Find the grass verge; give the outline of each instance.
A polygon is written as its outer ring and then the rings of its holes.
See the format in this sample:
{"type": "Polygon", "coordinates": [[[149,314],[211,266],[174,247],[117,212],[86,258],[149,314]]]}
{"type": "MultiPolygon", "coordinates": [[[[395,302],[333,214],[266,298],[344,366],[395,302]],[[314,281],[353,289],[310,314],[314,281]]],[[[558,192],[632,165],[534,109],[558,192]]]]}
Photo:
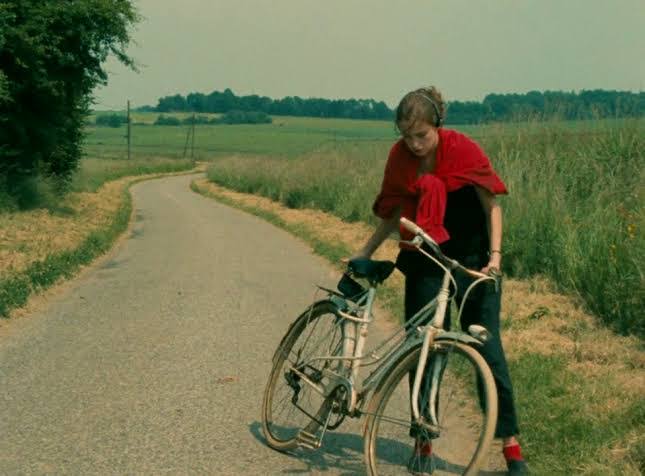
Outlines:
{"type": "MultiPolygon", "coordinates": [[[[30,232],[43,238],[49,244],[54,243],[54,248],[49,247],[44,249],[27,249],[27,253],[17,262],[18,266],[1,267],[0,282],[0,317],[7,318],[13,310],[23,307],[31,296],[50,287],[62,279],[67,279],[75,275],[81,268],[109,250],[118,237],[127,229],[132,211],[132,203],[128,188],[138,182],[168,175],[156,173],[132,178],[126,178],[118,182],[112,182],[112,187],[106,188],[104,201],[117,203],[85,202],[84,207],[89,209],[79,213],[71,212],[69,216],[59,217],[54,225],[62,234],[65,227],[71,226],[74,220],[81,221],[86,218],[86,214],[102,215],[102,220],[92,224],[90,231],[85,230],[81,233],[84,237],[73,236],[62,246],[55,242],[54,238],[48,235],[53,230],[38,230],[37,225],[31,224],[30,232]]],[[[19,254],[18,250],[12,250],[5,255],[0,256],[9,261],[10,256],[19,254]]],[[[37,221],[43,222],[39,213],[35,217],[37,221]]],[[[29,248],[26,243],[17,248],[29,248]]]]}
{"type": "Polygon", "coordinates": [[[24,306],[32,294],[50,287],[61,278],[68,278],[74,275],[79,269],[107,251],[119,235],[127,228],[132,209],[131,199],[126,187],[122,192],[121,203],[113,220],[107,229],[94,231],[84,240],[78,248],[51,254],[41,261],[32,262],[26,269],[11,274],[0,281],[0,316],[7,317],[11,310],[24,306]]]}
{"type": "MultiPolygon", "coordinates": [[[[524,449],[535,475],[641,475],[645,469],[645,403],[641,397],[645,392],[645,357],[641,341],[634,337],[617,336],[581,310],[580,304],[565,296],[555,294],[544,279],[521,281],[506,279],[502,315],[504,331],[503,339],[514,383],[524,449]]],[[[348,224],[329,214],[313,210],[293,210],[265,198],[233,192],[200,179],[190,186],[194,191],[263,218],[301,238],[312,245],[314,251],[334,263],[355,251],[370,230],[364,223],[348,224]]],[[[394,316],[401,315],[402,283],[400,275],[395,274],[387,282],[379,296],[380,303],[394,316]]],[[[396,251],[396,244],[386,242],[376,259],[391,259],[396,251]]]]}

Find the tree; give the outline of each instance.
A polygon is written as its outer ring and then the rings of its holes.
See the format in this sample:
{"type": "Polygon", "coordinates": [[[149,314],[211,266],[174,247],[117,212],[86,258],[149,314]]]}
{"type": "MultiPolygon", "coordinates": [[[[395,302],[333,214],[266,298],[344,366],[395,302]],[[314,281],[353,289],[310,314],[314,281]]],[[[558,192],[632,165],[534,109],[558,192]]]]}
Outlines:
{"type": "Polygon", "coordinates": [[[272,123],[272,118],[264,112],[258,111],[250,111],[232,110],[227,112],[222,116],[211,121],[211,123],[216,124],[267,124],[272,123]]]}
{"type": "Polygon", "coordinates": [[[20,186],[21,180],[40,174],[53,176],[63,180],[69,179],[81,156],[82,128],[92,100],[92,92],[96,86],[107,83],[107,75],[102,66],[109,55],[113,55],[124,64],[136,70],[132,59],[125,52],[130,40],[129,30],[138,20],[138,16],[130,0],[59,0],[54,2],[38,0],[0,0],[0,143],[0,185],[10,190],[20,186]]]}
{"type": "Polygon", "coordinates": [[[103,114],[96,117],[95,122],[96,126],[104,126],[108,127],[117,128],[124,124],[127,124],[127,116],[113,113],[111,114],[103,114]]]}
{"type": "Polygon", "coordinates": [[[176,93],[176,95],[164,97],[159,99],[158,104],[156,110],[159,112],[184,111],[188,110],[186,99],[182,96],[176,93]]]}
{"type": "MultiPolygon", "coordinates": [[[[9,89],[8,80],[3,70],[2,63],[0,63],[0,109],[8,107],[11,100],[9,93],[9,89]]],[[[6,30],[10,17],[6,5],[0,3],[0,51],[2,51],[6,42],[6,30]]],[[[3,142],[0,142],[0,160],[2,160],[8,149],[8,145],[3,142]]],[[[6,126],[7,118],[0,114],[0,130],[3,130],[6,126]]],[[[0,193],[2,190],[1,183],[0,185],[0,193]]]]}

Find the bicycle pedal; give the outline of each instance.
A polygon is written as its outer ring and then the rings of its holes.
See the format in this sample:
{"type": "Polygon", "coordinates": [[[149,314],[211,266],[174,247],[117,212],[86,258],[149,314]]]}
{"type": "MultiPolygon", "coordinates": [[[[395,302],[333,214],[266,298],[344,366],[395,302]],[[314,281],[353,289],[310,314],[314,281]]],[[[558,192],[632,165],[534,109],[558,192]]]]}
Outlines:
{"type": "Polygon", "coordinates": [[[301,430],[298,434],[297,439],[299,446],[308,448],[314,450],[321,448],[321,442],[319,438],[315,435],[311,433],[301,430]]]}

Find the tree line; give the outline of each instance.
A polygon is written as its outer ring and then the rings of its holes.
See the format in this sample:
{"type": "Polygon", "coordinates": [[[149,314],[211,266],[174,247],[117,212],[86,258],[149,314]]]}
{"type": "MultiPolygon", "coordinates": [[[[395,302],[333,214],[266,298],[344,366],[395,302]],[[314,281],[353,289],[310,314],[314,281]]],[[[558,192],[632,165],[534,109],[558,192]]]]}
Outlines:
{"type": "Polygon", "coordinates": [[[196,92],[190,93],[185,97],[179,94],[160,98],[156,107],[152,108],[148,107],[140,108],[144,110],[153,110],[159,112],[175,112],[224,113],[231,111],[255,111],[271,115],[286,116],[302,116],[359,119],[389,119],[393,116],[390,108],[382,101],[377,101],[373,99],[336,99],[310,98],[304,99],[297,96],[291,96],[276,100],[263,96],[255,95],[237,96],[228,88],[222,92],[216,91],[206,94],[196,92]]]}
{"type": "Polygon", "coordinates": [[[501,122],[522,121],[534,119],[543,120],[553,119],[572,120],[581,120],[610,118],[641,117],[645,116],[645,92],[633,93],[629,91],[599,90],[584,90],[578,93],[557,91],[533,91],[523,94],[488,94],[482,102],[462,102],[456,101],[448,103],[447,123],[458,124],[474,124],[490,122],[501,122]]]}
{"type": "MultiPolygon", "coordinates": [[[[483,101],[449,101],[446,124],[474,124],[492,122],[504,122],[554,118],[568,120],[574,120],[625,117],[642,117],[645,113],[645,94],[610,90],[584,90],[580,92],[545,91],[533,91],[523,94],[488,94],[483,101]]],[[[193,92],[185,96],[177,94],[160,98],[156,107],[144,106],[140,110],[166,113],[171,112],[225,113],[233,110],[246,111],[257,111],[272,115],[282,115],[339,118],[392,120],[394,112],[383,102],[372,99],[343,99],[303,98],[291,96],[275,100],[268,97],[255,95],[237,96],[228,88],[222,92],[214,91],[209,94],[193,92]]]]}

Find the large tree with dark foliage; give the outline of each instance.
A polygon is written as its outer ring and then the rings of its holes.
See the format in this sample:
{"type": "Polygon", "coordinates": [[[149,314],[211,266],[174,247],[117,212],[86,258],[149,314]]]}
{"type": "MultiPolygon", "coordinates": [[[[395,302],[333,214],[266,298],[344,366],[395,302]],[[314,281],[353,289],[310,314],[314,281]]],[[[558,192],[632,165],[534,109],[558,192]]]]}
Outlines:
{"type": "Polygon", "coordinates": [[[133,62],[125,52],[130,40],[129,30],[139,18],[130,0],[0,0],[0,187],[9,191],[16,190],[25,179],[40,174],[67,180],[77,166],[81,153],[82,129],[95,86],[107,83],[107,75],[102,65],[109,55],[114,55],[124,64],[134,68],[133,62]]]}

